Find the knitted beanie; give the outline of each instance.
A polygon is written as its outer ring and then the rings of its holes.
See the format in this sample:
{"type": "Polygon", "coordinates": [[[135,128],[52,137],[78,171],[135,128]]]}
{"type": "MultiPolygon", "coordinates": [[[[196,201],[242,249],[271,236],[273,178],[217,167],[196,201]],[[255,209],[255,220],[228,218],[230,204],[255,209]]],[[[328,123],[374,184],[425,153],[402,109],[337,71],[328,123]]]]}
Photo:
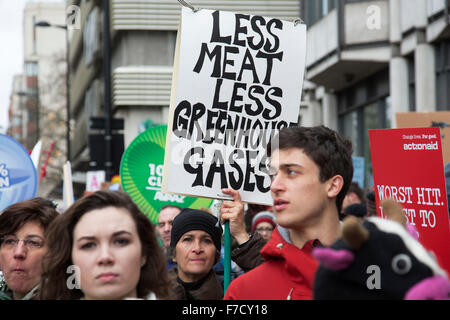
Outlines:
{"type": "Polygon", "coordinates": [[[204,231],[210,235],[212,239],[217,250],[221,250],[222,227],[217,223],[218,219],[210,213],[200,210],[195,209],[185,208],[175,217],[172,224],[171,237],[171,241],[170,245],[174,249],[179,240],[186,232],[194,230],[200,230],[204,231]]]}
{"type": "Polygon", "coordinates": [[[255,215],[252,220],[252,232],[254,232],[255,231],[258,224],[262,222],[267,222],[271,224],[274,228],[276,227],[275,216],[272,212],[268,211],[262,211],[255,215]]]}
{"type": "Polygon", "coordinates": [[[367,209],[365,205],[363,204],[357,203],[346,207],[343,212],[347,215],[351,215],[360,218],[364,218],[367,214],[367,209]]]}

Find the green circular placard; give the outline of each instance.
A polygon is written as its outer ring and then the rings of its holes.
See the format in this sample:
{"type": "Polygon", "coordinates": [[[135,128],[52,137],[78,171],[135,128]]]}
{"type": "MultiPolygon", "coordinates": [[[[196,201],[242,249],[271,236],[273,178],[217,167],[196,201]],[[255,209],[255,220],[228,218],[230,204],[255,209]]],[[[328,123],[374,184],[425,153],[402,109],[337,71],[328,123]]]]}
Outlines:
{"type": "Polygon", "coordinates": [[[161,190],[163,171],[166,135],[167,129],[167,125],[161,125],[147,130],[136,137],[125,151],[122,157],[120,169],[121,184],[124,191],[130,195],[141,211],[147,215],[152,222],[156,224],[159,212],[163,206],[169,204],[184,208],[188,207],[197,209],[210,207],[213,201],[212,199],[192,197],[162,193],[161,190]]]}

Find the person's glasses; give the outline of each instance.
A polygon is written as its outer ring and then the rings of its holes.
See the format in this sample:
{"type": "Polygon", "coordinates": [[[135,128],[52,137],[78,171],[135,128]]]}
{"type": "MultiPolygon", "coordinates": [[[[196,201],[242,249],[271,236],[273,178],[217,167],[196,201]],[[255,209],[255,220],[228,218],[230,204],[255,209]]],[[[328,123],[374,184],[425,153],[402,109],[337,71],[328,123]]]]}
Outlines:
{"type": "Polygon", "coordinates": [[[11,250],[15,248],[19,243],[20,241],[24,241],[24,245],[28,250],[32,250],[42,248],[44,245],[44,240],[39,237],[28,237],[25,239],[18,239],[17,237],[11,236],[7,236],[2,239],[1,246],[2,249],[11,250]]]}
{"type": "Polygon", "coordinates": [[[271,232],[275,229],[271,228],[267,227],[268,228],[256,228],[256,231],[261,233],[264,232],[271,232]]]}

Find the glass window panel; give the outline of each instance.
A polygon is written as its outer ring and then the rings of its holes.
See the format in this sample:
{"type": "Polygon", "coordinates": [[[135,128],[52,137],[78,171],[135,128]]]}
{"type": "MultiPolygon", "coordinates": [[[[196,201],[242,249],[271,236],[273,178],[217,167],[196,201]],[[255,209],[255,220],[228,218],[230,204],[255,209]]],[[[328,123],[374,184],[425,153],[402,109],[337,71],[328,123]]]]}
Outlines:
{"type": "Polygon", "coordinates": [[[385,128],[392,128],[392,110],[391,97],[389,96],[385,98],[385,120],[386,118],[385,128]]]}
{"type": "Polygon", "coordinates": [[[321,16],[325,16],[327,15],[329,10],[328,5],[328,0],[321,0],[322,7],[321,16]]]}
{"type": "Polygon", "coordinates": [[[370,129],[375,129],[379,128],[379,121],[378,108],[377,103],[374,103],[364,107],[363,112],[364,139],[364,156],[367,169],[366,168],[365,175],[365,182],[367,186],[373,186],[373,173],[371,157],[370,148],[369,136],[368,131],[370,129]]]}
{"type": "Polygon", "coordinates": [[[309,26],[313,25],[317,20],[316,5],[317,5],[316,0],[308,0],[307,3],[307,22],[309,26]]]}
{"type": "Polygon", "coordinates": [[[342,132],[343,136],[351,141],[353,146],[354,154],[353,153],[354,156],[358,149],[358,116],[357,111],[346,114],[342,119],[342,132]]]}
{"type": "Polygon", "coordinates": [[[329,11],[331,11],[336,8],[336,0],[329,0],[329,11]]]}

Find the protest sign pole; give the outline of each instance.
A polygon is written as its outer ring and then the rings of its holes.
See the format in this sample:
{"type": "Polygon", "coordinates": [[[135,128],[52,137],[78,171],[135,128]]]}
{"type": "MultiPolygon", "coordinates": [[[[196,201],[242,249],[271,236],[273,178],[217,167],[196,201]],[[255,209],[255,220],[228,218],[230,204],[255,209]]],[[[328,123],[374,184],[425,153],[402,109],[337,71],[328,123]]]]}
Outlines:
{"type": "Polygon", "coordinates": [[[231,277],[231,237],[230,232],[229,221],[226,221],[224,225],[224,296],[230,283],[231,277]]]}
{"type": "MultiPolygon", "coordinates": [[[[223,284],[224,292],[224,296],[231,281],[231,236],[229,224],[229,221],[225,221],[224,225],[224,257],[223,261],[224,271],[224,286],[223,284]]],[[[211,206],[213,213],[218,219],[218,225],[221,220],[221,214],[220,209],[224,200],[215,199],[216,203],[211,206]]]]}

